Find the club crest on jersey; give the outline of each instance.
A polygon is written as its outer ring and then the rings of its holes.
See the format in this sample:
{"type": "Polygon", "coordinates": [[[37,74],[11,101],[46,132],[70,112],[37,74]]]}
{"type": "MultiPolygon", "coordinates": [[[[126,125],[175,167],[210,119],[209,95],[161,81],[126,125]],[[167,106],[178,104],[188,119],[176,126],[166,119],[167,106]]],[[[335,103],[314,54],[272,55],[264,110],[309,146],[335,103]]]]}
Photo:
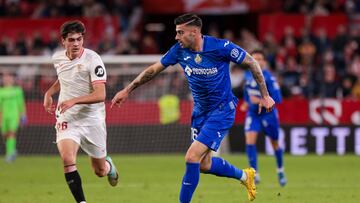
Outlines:
{"type": "Polygon", "coordinates": [[[82,70],[83,66],[82,64],[78,64],[77,66],[77,70],[80,71],[82,70]]]}
{"type": "Polygon", "coordinates": [[[200,55],[198,54],[197,53],[195,58],[196,59],[194,59],[197,64],[201,63],[202,59],[200,55]]]}
{"type": "Polygon", "coordinates": [[[191,68],[188,66],[186,66],[185,71],[188,76],[191,76],[192,72],[191,68]]]}
{"type": "Polygon", "coordinates": [[[104,68],[103,67],[99,65],[99,67],[98,65],[95,69],[95,75],[99,77],[100,77],[104,76],[105,72],[104,68]]]}

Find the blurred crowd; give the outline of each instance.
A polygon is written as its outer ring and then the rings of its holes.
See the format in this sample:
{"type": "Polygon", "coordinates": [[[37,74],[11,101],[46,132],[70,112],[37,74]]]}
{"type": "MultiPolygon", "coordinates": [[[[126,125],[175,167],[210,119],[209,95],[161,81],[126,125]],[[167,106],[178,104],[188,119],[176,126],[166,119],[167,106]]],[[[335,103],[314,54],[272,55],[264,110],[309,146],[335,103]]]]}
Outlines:
{"type": "MultiPolygon", "coordinates": [[[[269,67],[277,77],[284,97],[302,97],[307,98],[330,97],[354,99],[360,99],[360,36],[359,29],[353,29],[345,25],[338,25],[335,38],[330,38],[326,30],[320,26],[312,31],[310,27],[312,15],[325,15],[338,12],[349,14],[360,13],[360,0],[339,0],[335,1],[327,0],[288,0],[283,2],[283,12],[292,13],[301,13],[306,14],[308,23],[302,28],[301,36],[295,36],[293,27],[289,26],[283,30],[283,37],[278,41],[271,32],[267,33],[262,41],[252,32],[246,29],[241,29],[237,34],[231,27],[227,30],[220,30],[216,24],[209,26],[205,33],[214,36],[228,39],[236,43],[249,52],[258,49],[265,50],[269,67]]],[[[100,54],[105,55],[140,54],[160,54],[160,42],[153,35],[142,30],[141,20],[144,14],[139,0],[113,0],[109,1],[91,0],[62,0],[56,1],[34,0],[30,1],[16,0],[0,0],[0,17],[24,17],[36,19],[52,17],[75,16],[93,17],[110,15],[118,16],[121,29],[118,35],[114,36],[105,32],[103,39],[93,48],[100,54]]],[[[34,32],[31,38],[26,37],[24,33],[19,33],[17,37],[11,38],[4,36],[0,40],[0,55],[50,55],[59,48],[58,32],[49,33],[49,40],[45,43],[40,33],[34,32]]],[[[232,68],[233,88],[240,98],[243,70],[235,66],[232,68]]],[[[40,76],[35,83],[43,88],[53,79],[46,76],[40,76]]],[[[122,87],[122,82],[115,82],[115,87],[122,87]]]]}
{"type": "MultiPolygon", "coordinates": [[[[90,48],[97,50],[101,54],[140,54],[159,53],[149,37],[141,37],[139,27],[143,16],[143,12],[140,0],[109,0],[105,1],[97,0],[59,0],[55,1],[37,0],[0,0],[0,18],[8,19],[9,18],[21,18],[38,19],[64,17],[82,17],[86,18],[115,16],[118,20],[118,26],[119,30],[114,30],[109,23],[105,29],[103,37],[99,43],[90,48]],[[155,47],[149,50],[149,46],[155,47]]],[[[45,37],[50,39],[45,41],[39,32],[34,31],[30,37],[24,33],[20,33],[16,36],[3,36],[0,40],[0,55],[51,55],[55,50],[59,48],[59,37],[57,31],[47,33],[50,35],[45,37]]]]}
{"type": "MultiPolygon", "coordinates": [[[[360,33],[356,30],[352,30],[348,31],[344,25],[338,25],[336,37],[331,40],[327,35],[326,29],[318,28],[314,33],[310,32],[308,28],[304,27],[300,37],[295,37],[293,27],[285,27],[283,37],[280,41],[276,41],[272,33],[266,33],[264,40],[260,41],[256,38],[254,34],[246,30],[242,30],[239,39],[233,38],[233,33],[229,31],[224,32],[224,37],[234,41],[249,52],[258,49],[264,50],[266,54],[268,62],[268,67],[276,75],[284,97],[295,97],[316,98],[320,97],[360,99],[360,33]]],[[[235,81],[234,89],[241,85],[241,81],[235,81]]],[[[240,75],[242,71],[236,71],[236,65],[232,73],[240,75]]]]}

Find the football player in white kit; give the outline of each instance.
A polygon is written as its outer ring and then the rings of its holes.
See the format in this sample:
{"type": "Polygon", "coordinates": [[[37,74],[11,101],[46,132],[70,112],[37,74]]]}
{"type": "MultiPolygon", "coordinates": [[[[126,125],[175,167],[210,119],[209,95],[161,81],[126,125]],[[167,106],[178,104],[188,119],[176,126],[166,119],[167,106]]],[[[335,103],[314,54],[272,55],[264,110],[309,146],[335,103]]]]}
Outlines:
{"type": "Polygon", "coordinates": [[[56,143],[63,163],[65,176],[68,185],[74,197],[78,203],[84,203],[86,202],[83,192],[80,175],[77,171],[76,162],[77,153],[80,146],[91,158],[92,166],[96,175],[100,177],[107,175],[110,185],[116,186],[118,179],[118,173],[112,159],[107,155],[106,146],[106,141],[105,106],[104,102],[106,97],[105,85],[106,79],[106,72],[105,67],[99,55],[93,51],[83,47],[85,28],[84,24],[79,21],[67,21],[61,27],[62,46],[66,49],[53,54],[53,61],[58,77],[57,81],[46,91],[44,98],[44,107],[47,112],[56,115],[56,143]],[[53,103],[52,96],[60,91],[57,108],[53,103]]]}

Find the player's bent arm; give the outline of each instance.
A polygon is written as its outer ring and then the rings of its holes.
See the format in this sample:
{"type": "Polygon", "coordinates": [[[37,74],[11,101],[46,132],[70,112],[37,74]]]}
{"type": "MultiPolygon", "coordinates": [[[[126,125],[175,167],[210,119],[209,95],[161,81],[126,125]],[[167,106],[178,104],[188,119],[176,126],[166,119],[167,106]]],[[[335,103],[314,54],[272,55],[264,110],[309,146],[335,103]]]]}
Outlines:
{"type": "Polygon", "coordinates": [[[251,72],[259,87],[260,92],[263,98],[267,96],[269,96],[269,92],[268,92],[265,80],[260,66],[256,60],[249,54],[247,53],[243,62],[244,63],[248,65],[251,72]]]}
{"type": "Polygon", "coordinates": [[[43,105],[45,109],[48,113],[53,114],[55,110],[53,103],[52,95],[60,91],[60,84],[58,80],[56,80],[53,84],[46,92],[44,96],[44,101],[43,105]]]}
{"type": "Polygon", "coordinates": [[[94,83],[93,86],[94,91],[91,93],[90,94],[78,97],[72,99],[75,105],[76,104],[89,104],[101,102],[105,101],[106,96],[106,92],[105,83],[94,83]]]}
{"type": "Polygon", "coordinates": [[[56,80],[50,88],[46,91],[45,96],[46,98],[46,96],[50,96],[54,95],[54,94],[59,92],[60,90],[60,85],[59,80],[56,80]]]}
{"type": "Polygon", "coordinates": [[[128,93],[132,92],[133,90],[151,80],[158,74],[166,68],[159,62],[157,62],[151,65],[140,73],[125,89],[128,93]]]}

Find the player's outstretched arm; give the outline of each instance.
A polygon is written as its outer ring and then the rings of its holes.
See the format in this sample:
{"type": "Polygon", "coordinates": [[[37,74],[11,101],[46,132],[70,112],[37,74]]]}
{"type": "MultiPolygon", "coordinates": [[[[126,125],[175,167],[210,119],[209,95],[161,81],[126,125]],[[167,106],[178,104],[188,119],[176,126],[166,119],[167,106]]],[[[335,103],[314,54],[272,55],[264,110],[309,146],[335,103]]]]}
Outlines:
{"type": "Polygon", "coordinates": [[[59,92],[60,90],[60,84],[58,80],[56,80],[53,84],[46,92],[44,96],[44,102],[43,104],[44,108],[48,113],[53,114],[56,108],[54,104],[53,103],[52,95],[59,92]]]}
{"type": "Polygon", "coordinates": [[[250,71],[251,71],[253,76],[259,87],[260,92],[262,96],[262,97],[259,104],[259,112],[260,112],[262,107],[265,107],[267,112],[271,111],[275,104],[274,100],[271,98],[267,89],[266,83],[260,66],[256,60],[249,54],[247,53],[245,57],[244,62],[245,63],[249,66],[250,71]]]}
{"type": "Polygon", "coordinates": [[[119,108],[123,102],[125,102],[130,93],[135,89],[140,86],[151,80],[158,74],[166,68],[159,62],[155,63],[144,70],[126,87],[122,90],[118,92],[117,93],[112,100],[111,108],[113,105],[117,105],[119,108]]]}

